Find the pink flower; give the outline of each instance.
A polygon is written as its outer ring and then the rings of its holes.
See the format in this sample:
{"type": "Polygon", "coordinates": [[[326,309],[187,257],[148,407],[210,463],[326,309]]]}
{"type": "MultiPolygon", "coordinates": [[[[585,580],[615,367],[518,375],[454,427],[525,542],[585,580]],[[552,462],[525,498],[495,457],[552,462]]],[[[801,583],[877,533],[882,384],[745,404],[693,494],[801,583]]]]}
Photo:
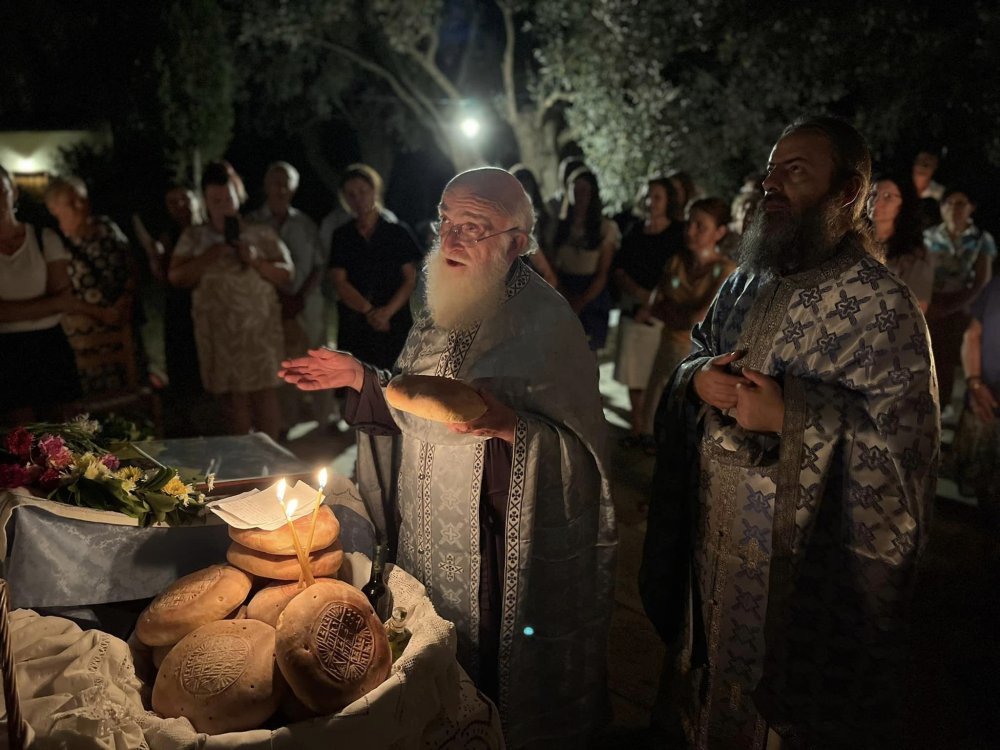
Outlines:
{"type": "Polygon", "coordinates": [[[39,446],[46,458],[48,466],[57,469],[65,468],[72,463],[72,454],[66,446],[64,440],[60,436],[45,435],[39,442],[39,446]]]}
{"type": "Polygon", "coordinates": [[[54,468],[50,468],[41,474],[37,481],[38,484],[43,491],[50,492],[60,484],[61,478],[60,472],[54,468]]]}
{"type": "Polygon", "coordinates": [[[114,455],[109,453],[103,456],[100,460],[110,471],[115,471],[119,468],[120,464],[119,459],[114,455]]]}
{"type": "Polygon", "coordinates": [[[25,468],[17,464],[0,464],[0,489],[4,489],[21,487],[29,484],[31,480],[31,475],[25,468]]]}
{"type": "Polygon", "coordinates": [[[30,453],[33,441],[33,435],[21,426],[11,431],[6,437],[5,444],[6,450],[21,460],[28,461],[30,458],[30,453]]]}

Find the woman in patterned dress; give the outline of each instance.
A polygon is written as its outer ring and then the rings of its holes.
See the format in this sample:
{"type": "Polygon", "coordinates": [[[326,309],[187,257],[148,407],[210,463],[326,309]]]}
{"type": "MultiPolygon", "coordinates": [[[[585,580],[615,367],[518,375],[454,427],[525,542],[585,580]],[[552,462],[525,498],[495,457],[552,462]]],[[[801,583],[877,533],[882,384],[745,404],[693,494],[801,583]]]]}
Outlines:
{"type": "MultiPolygon", "coordinates": [[[[93,333],[121,329],[132,309],[132,291],[135,283],[128,240],[116,224],[107,217],[92,214],[86,185],[76,177],[65,177],[52,180],[45,193],[45,205],[58,223],[70,255],[67,270],[74,293],[81,302],[114,310],[105,317],[113,323],[99,321],[94,317],[73,313],[64,315],[62,325],[75,352],[82,353],[85,337],[93,333]]],[[[121,390],[127,386],[126,372],[122,366],[112,364],[99,369],[86,369],[79,372],[84,395],[121,390]]],[[[141,358],[141,342],[134,331],[137,355],[141,358]]]]}
{"type": "Polygon", "coordinates": [[[283,354],[284,341],[277,290],[290,284],[293,267],[289,251],[270,226],[242,222],[236,188],[224,164],[212,163],[204,170],[202,186],[208,223],[187,228],[179,238],[170,262],[169,279],[172,284],[193,288],[192,313],[202,381],[206,391],[221,397],[227,417],[227,430],[232,434],[243,434],[255,428],[277,439],[281,425],[277,374],[283,354]],[[226,236],[227,219],[238,231],[238,236],[226,236]]]}

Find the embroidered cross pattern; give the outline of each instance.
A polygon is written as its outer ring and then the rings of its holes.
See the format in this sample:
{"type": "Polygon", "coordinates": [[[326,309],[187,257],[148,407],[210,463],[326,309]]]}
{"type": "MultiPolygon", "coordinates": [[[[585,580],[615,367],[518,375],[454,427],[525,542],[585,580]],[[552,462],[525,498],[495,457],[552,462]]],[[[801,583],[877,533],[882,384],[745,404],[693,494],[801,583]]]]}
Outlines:
{"type": "Polygon", "coordinates": [[[464,568],[456,563],[454,554],[447,554],[439,564],[439,567],[444,574],[447,581],[454,582],[456,576],[462,574],[464,570],[464,568]]]}
{"type": "Polygon", "coordinates": [[[841,289],[839,301],[835,304],[834,309],[827,317],[833,317],[834,313],[842,320],[849,320],[852,326],[858,326],[858,321],[857,316],[860,312],[862,308],[861,303],[872,299],[867,297],[860,300],[855,296],[849,296],[845,290],[841,289]]]}
{"type": "Polygon", "coordinates": [[[895,331],[900,327],[896,310],[888,307],[885,300],[879,300],[880,312],[875,315],[875,325],[880,332],[887,334],[890,342],[895,343],[895,331]]]}

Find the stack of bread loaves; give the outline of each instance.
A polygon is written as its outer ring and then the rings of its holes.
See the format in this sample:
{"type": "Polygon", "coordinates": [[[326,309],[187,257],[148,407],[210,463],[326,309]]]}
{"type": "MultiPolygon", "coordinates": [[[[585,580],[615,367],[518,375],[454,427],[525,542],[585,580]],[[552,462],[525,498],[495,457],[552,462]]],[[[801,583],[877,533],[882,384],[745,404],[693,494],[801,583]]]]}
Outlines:
{"type": "MultiPolygon", "coordinates": [[[[238,529],[230,527],[229,534],[233,542],[227,552],[227,559],[231,564],[256,576],[274,580],[295,581],[300,578],[301,572],[291,532],[287,524],[276,530],[270,531],[255,528],[249,529],[238,529]]],[[[343,562],[343,549],[339,542],[340,525],[331,509],[324,505],[317,514],[313,542],[308,551],[310,567],[314,576],[334,576],[343,562]]],[[[303,547],[307,544],[311,525],[311,513],[293,522],[303,547]]]]}
{"type": "MultiPolygon", "coordinates": [[[[229,529],[233,542],[227,554],[230,565],[215,565],[182,578],[160,594],[138,618],[135,637],[153,650],[153,664],[159,668],[152,695],[153,710],[166,717],[188,717],[196,730],[210,734],[247,730],[261,726],[282,706],[288,716],[334,713],[373,689],[388,677],[392,658],[384,628],[365,596],[350,584],[331,578],[318,578],[312,587],[298,581],[300,570],[287,526],[275,531],[229,529]]],[[[336,576],[343,559],[337,519],[325,505],[319,513],[310,559],[314,576],[336,576]]],[[[310,518],[297,522],[300,539],[308,535],[310,518]]]]}

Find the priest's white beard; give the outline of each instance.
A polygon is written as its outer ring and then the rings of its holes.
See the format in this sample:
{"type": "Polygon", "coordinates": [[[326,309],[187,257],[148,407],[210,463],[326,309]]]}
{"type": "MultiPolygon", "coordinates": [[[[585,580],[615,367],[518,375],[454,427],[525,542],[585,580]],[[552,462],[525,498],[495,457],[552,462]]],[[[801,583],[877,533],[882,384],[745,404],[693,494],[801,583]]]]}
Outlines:
{"type": "Polygon", "coordinates": [[[427,257],[424,267],[427,306],[436,325],[446,329],[457,329],[469,327],[478,322],[489,319],[496,313],[503,301],[506,276],[510,266],[504,252],[498,248],[482,265],[455,268],[448,266],[439,245],[436,241],[427,257]]]}

